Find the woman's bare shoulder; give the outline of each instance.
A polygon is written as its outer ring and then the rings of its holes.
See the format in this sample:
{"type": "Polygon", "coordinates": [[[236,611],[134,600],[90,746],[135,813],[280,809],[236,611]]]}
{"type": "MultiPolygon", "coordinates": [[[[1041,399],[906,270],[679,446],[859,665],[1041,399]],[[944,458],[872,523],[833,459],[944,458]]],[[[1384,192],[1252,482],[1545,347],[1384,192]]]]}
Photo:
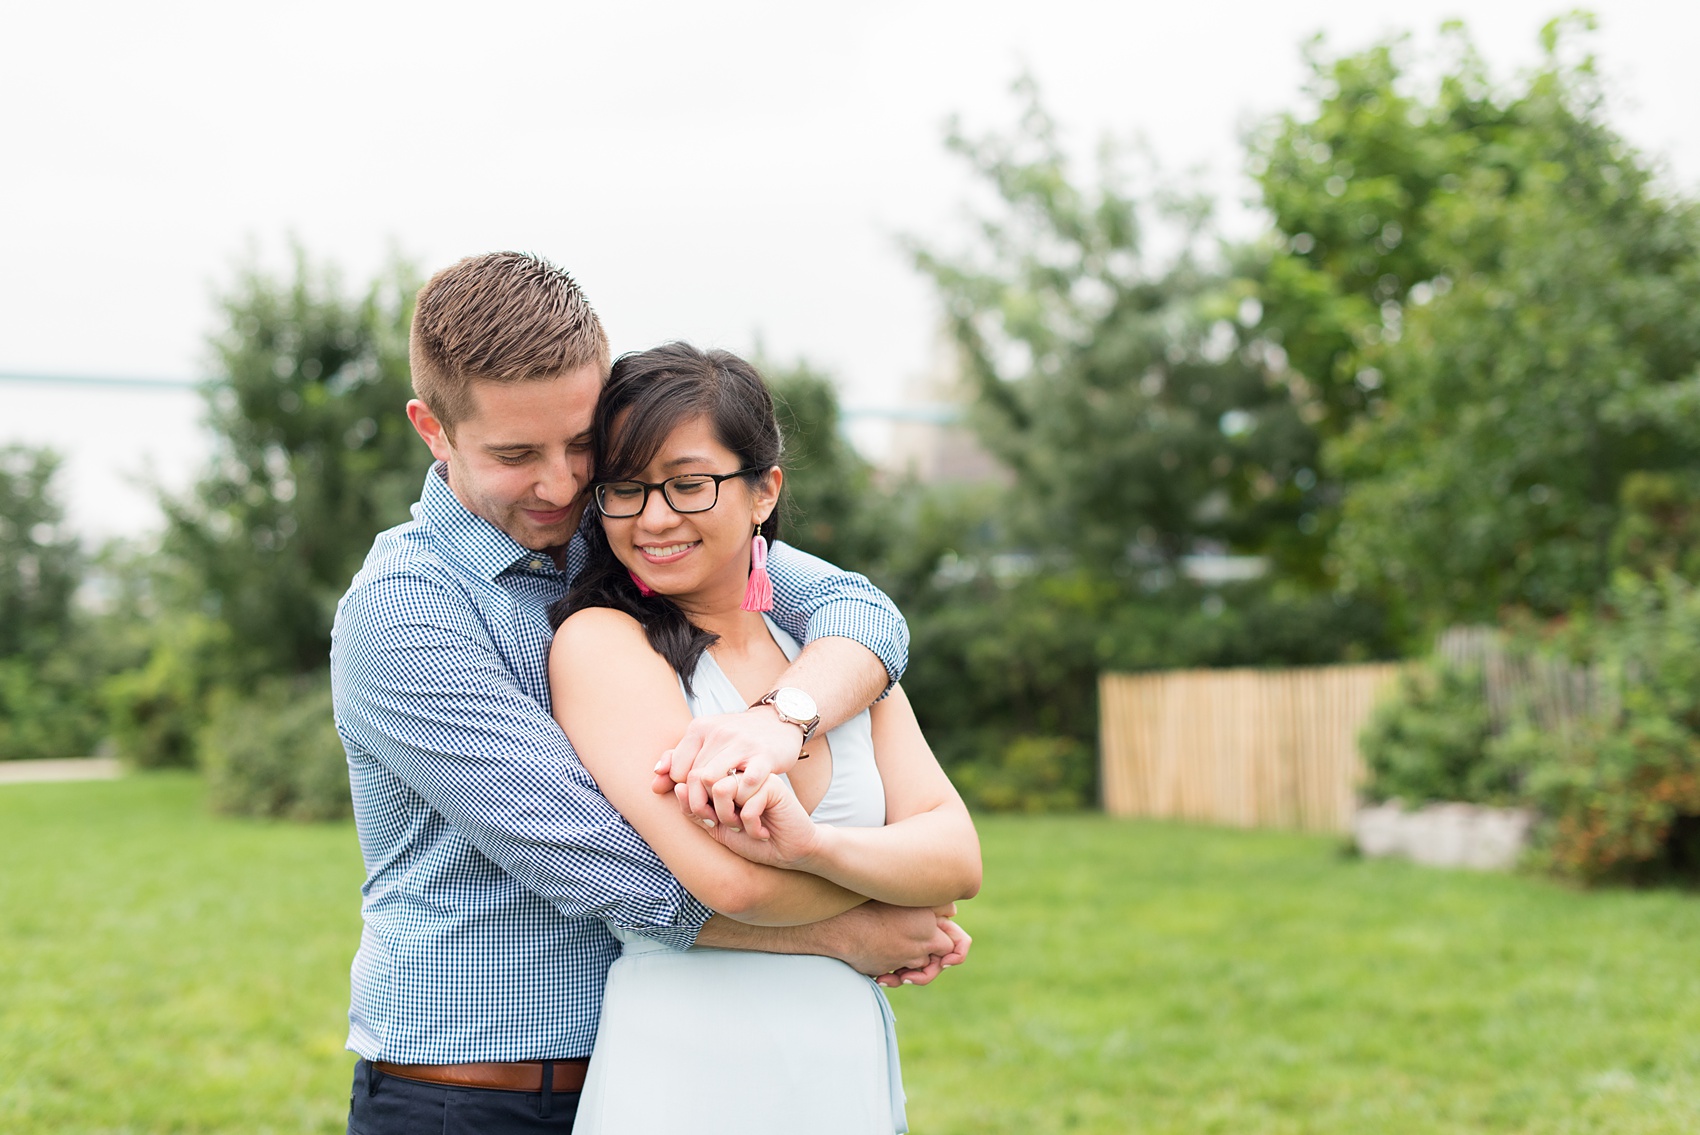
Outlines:
{"type": "Polygon", "coordinates": [[[639,654],[654,655],[642,627],[630,614],[607,607],[588,607],[573,613],[556,630],[551,649],[551,664],[555,665],[578,659],[595,665],[615,659],[629,658],[639,654]]]}

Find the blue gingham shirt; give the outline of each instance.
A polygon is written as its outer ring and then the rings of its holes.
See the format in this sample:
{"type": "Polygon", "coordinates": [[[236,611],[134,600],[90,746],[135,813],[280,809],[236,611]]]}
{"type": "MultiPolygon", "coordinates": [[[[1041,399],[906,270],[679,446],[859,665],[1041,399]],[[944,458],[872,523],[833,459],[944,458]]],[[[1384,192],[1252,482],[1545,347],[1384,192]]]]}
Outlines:
{"type": "MultiPolygon", "coordinates": [[[[347,750],[357,828],[366,868],[361,942],[352,967],[349,1048],[368,1059],[407,1064],[581,1058],[591,1052],[607,969],[619,949],[605,922],[687,949],[711,912],[685,890],[599,791],[551,716],[546,664],[552,633],[546,613],[584,563],[583,539],[570,542],[565,570],[464,509],[437,467],[428,476],[412,521],[381,534],[337,610],[331,655],[337,729],[347,750]]],[[[892,603],[865,580],[784,545],[774,545],[770,561],[777,621],[799,640],[841,635],[868,645],[896,678],[906,662],[907,629],[892,603]]]]}

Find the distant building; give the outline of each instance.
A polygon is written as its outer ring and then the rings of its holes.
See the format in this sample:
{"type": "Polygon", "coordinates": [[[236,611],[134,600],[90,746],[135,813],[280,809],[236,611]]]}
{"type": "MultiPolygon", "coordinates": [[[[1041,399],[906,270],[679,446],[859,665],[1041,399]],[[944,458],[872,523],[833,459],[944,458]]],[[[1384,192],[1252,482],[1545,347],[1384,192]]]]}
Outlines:
{"type": "Polygon", "coordinates": [[[962,384],[958,348],[942,331],[935,343],[933,357],[925,373],[907,383],[900,403],[884,408],[846,409],[846,417],[866,422],[879,422],[885,426],[887,443],[874,461],[882,473],[893,478],[913,477],[924,483],[972,483],[986,481],[1009,482],[1011,474],[983,449],[965,418],[969,395],[962,384]]]}

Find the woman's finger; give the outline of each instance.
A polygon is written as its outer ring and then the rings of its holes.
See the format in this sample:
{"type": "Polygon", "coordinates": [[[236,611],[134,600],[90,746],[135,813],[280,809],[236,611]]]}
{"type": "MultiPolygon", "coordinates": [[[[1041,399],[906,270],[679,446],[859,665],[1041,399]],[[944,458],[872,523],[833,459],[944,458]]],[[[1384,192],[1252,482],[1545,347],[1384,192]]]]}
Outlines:
{"type": "Polygon", "coordinates": [[[770,840],[772,833],[763,820],[775,798],[775,790],[778,783],[778,778],[769,776],[740,806],[739,814],[742,825],[753,837],[762,840],[770,840]]]}
{"type": "Polygon", "coordinates": [[[933,956],[917,966],[900,969],[879,979],[881,984],[891,987],[906,985],[913,985],[917,986],[930,984],[944,969],[941,956],[933,956]]]}
{"type": "Polygon", "coordinates": [[[670,767],[668,775],[676,783],[684,781],[691,770],[702,747],[703,742],[700,729],[697,723],[698,719],[693,719],[678,744],[664,755],[668,759],[670,767]]]}
{"type": "Polygon", "coordinates": [[[714,797],[716,787],[724,777],[726,768],[711,768],[705,765],[699,765],[690,769],[684,780],[688,793],[690,812],[696,819],[722,821],[714,797]]]}
{"type": "Polygon", "coordinates": [[[735,794],[739,779],[738,770],[732,770],[714,781],[709,789],[709,797],[716,821],[736,830],[741,827],[735,794]]]}

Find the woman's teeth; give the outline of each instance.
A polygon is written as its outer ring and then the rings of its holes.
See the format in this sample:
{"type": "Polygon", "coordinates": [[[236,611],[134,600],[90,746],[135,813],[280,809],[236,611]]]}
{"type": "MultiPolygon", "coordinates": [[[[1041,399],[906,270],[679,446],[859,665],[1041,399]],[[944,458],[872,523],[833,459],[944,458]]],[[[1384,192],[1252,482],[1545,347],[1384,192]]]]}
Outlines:
{"type": "Polygon", "coordinates": [[[661,546],[640,546],[643,552],[651,557],[663,558],[681,553],[695,546],[695,542],[661,546]]]}

